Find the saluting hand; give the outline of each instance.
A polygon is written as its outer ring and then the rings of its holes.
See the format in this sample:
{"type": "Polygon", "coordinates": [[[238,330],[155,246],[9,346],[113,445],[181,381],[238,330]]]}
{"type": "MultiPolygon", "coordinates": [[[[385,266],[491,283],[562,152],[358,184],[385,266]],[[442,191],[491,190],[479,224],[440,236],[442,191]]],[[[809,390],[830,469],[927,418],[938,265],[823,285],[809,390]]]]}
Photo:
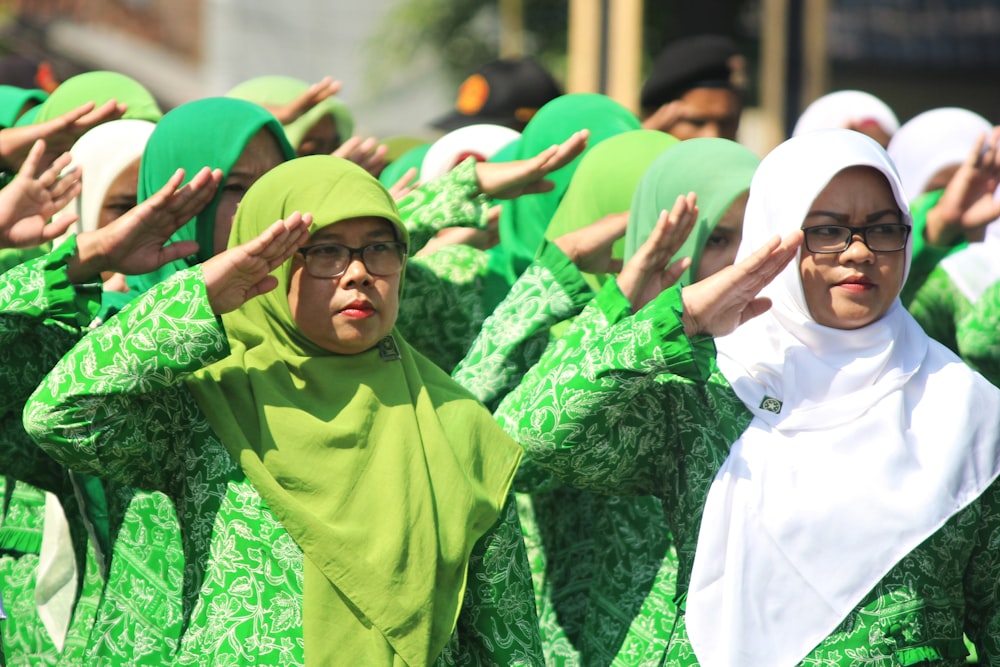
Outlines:
{"type": "Polygon", "coordinates": [[[688,338],[701,333],[717,337],[729,334],[741,324],[767,311],[771,305],[771,300],[765,297],[758,298],[757,294],[778,275],[797,253],[803,238],[802,230],[798,230],[783,239],[776,236],[747,258],[683,289],[681,294],[683,305],[682,321],[688,338]]]}
{"type": "Polygon", "coordinates": [[[222,178],[222,172],[204,167],[184,187],[179,187],[185,176],[184,169],[178,169],[162,188],[150,197],[104,227],[77,236],[77,252],[68,265],[71,282],[81,282],[101,272],[112,272],[135,275],[153,271],[167,263],[195,253],[199,245],[192,240],[168,244],[171,235],[189,221],[211,201],[222,178]]]}
{"type": "Polygon", "coordinates": [[[629,218],[629,211],[610,214],[586,226],[560,236],[553,241],[579,270],[590,273],[617,273],[622,270],[622,261],[612,257],[613,246],[616,241],[624,236],[629,218]]]}
{"type": "Polygon", "coordinates": [[[14,180],[0,191],[0,247],[19,248],[35,247],[59,237],[78,218],[75,214],[62,217],[58,221],[49,222],[50,218],[68,204],[81,191],[81,173],[79,169],[73,169],[60,177],[60,172],[71,163],[71,155],[64,153],[42,171],[43,158],[46,148],[45,141],[39,140],[34,143],[14,180]]]}
{"type": "Polygon", "coordinates": [[[939,201],[927,214],[926,237],[933,245],[951,245],[962,233],[977,230],[1000,217],[1000,201],[994,200],[994,194],[1000,182],[1000,125],[990,133],[988,141],[985,133],[980,136],[964,162],[950,179],[939,201]]]}
{"type": "Polygon", "coordinates": [[[684,196],[678,196],[670,212],[662,211],[649,237],[624,266],[616,281],[622,294],[628,299],[635,313],[651,301],[664,290],[674,285],[691,263],[690,258],[681,258],[666,266],[668,262],[684,244],[699,214],[696,195],[692,192],[684,196]]]}
{"type": "Polygon", "coordinates": [[[294,255],[298,248],[307,242],[313,214],[295,212],[285,219],[277,221],[257,237],[248,242],[229,249],[204,262],[201,266],[209,301],[215,314],[219,315],[235,310],[251,299],[275,288],[278,282],[271,272],[294,255]]]}
{"type": "Polygon", "coordinates": [[[312,109],[320,102],[334,95],[340,91],[342,85],[340,81],[336,81],[327,76],[312,85],[291,101],[283,105],[264,105],[271,112],[282,125],[290,124],[312,109]]]}
{"type": "Polygon", "coordinates": [[[476,172],[481,192],[495,199],[511,199],[522,195],[549,192],[555,187],[553,182],[545,180],[545,176],[565,166],[581,154],[586,146],[590,131],[585,129],[574,133],[566,141],[543,150],[531,158],[506,162],[477,162],[476,172]]]}
{"type": "Polygon", "coordinates": [[[126,111],[126,105],[110,100],[96,108],[94,102],[89,102],[48,121],[23,126],[0,129],[0,161],[12,168],[18,168],[26,159],[36,141],[45,139],[47,150],[42,159],[42,165],[55,160],[57,156],[69,150],[76,141],[86,132],[104,122],[120,119],[126,111]]]}

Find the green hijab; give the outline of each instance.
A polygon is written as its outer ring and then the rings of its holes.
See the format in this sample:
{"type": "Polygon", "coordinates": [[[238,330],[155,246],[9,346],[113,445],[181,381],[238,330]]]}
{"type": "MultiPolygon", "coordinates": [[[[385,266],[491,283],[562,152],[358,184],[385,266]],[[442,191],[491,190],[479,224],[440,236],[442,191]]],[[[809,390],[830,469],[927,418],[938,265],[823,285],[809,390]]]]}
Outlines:
{"type": "Polygon", "coordinates": [[[123,118],[145,120],[152,122],[158,122],[163,114],[158,104],[150,91],[137,81],[120,73],[108,71],[95,71],[85,73],[69,78],[58,86],[40,106],[33,122],[38,123],[50,120],[79,107],[85,103],[92,102],[99,106],[112,99],[127,106],[123,118]]]}
{"type": "MultiPolygon", "coordinates": [[[[657,156],[680,142],[672,135],[659,131],[640,129],[626,132],[607,139],[596,146],[584,156],[574,174],[565,195],[553,215],[545,234],[546,239],[551,240],[589,225],[608,215],[628,211],[635,191],[643,174],[657,156]]],[[[597,291],[604,282],[607,274],[585,274],[584,278],[597,291]]],[[[618,239],[611,255],[618,260],[624,258],[624,239],[618,239]]]]}
{"type": "MultiPolygon", "coordinates": [[[[491,310],[503,297],[510,286],[533,260],[551,220],[583,156],[581,155],[562,168],[546,177],[556,185],[551,192],[523,196],[503,202],[499,224],[500,244],[490,249],[490,271],[504,279],[485,288],[487,305],[491,310]]],[[[622,105],[604,95],[585,93],[562,95],[545,104],[529,122],[515,146],[513,160],[531,158],[546,148],[564,141],[577,131],[588,128],[590,135],[584,155],[603,140],[626,131],[641,129],[638,119],[622,105]]]]}
{"type": "MultiPolygon", "coordinates": [[[[231,98],[217,97],[198,100],[176,107],[164,116],[149,138],[140,163],[137,201],[144,201],[157,192],[179,168],[185,168],[185,179],[189,180],[204,166],[221,169],[224,183],[246,146],[258,131],[266,128],[274,135],[286,159],[295,157],[294,151],[287,141],[280,125],[270,113],[256,104],[231,98]]],[[[213,200],[194,218],[172,235],[171,241],[194,240],[200,245],[197,255],[174,261],[151,273],[126,278],[131,291],[141,293],[178,271],[208,259],[213,255],[215,214],[223,189],[221,185],[213,200]]]]}
{"type": "MultiPolygon", "coordinates": [[[[522,450],[507,437],[480,403],[395,333],[367,352],[337,356],[318,347],[299,332],[286,300],[293,259],[274,270],[278,287],[222,317],[232,354],[188,378],[187,383],[222,442],[269,507],[304,551],[303,627],[306,665],[351,663],[369,665],[430,664],[451,638],[462,603],[470,551],[477,540],[497,521],[522,450]]],[[[377,180],[355,164],[330,156],[308,156],[287,162],[267,173],[250,188],[236,214],[230,245],[248,242],[277,220],[297,211],[313,213],[311,232],[350,218],[372,215],[392,222],[403,240],[408,239],[393,200],[377,180]]]]}
{"type": "MultiPolygon", "coordinates": [[[[312,84],[292,77],[274,75],[257,77],[243,82],[229,91],[225,96],[250,101],[265,106],[278,106],[287,104],[306,91],[312,84]]],[[[353,135],[354,127],[353,116],[346,105],[333,97],[327,97],[297,119],[283,127],[289,142],[296,149],[311,128],[324,115],[328,114],[333,117],[341,144],[353,135]]]]}
{"type": "Polygon", "coordinates": [[[679,280],[680,284],[689,284],[696,273],[704,245],[712,231],[737,197],[748,190],[754,173],[761,159],[748,149],[731,140],[719,138],[697,138],[683,141],[653,161],[643,176],[633,198],[625,240],[625,259],[631,258],[653,230],[661,211],[671,209],[678,195],[696,192],[699,216],[688,238],[670,261],[685,257],[692,258],[692,264],[679,280]]]}
{"type": "Polygon", "coordinates": [[[48,98],[48,94],[39,89],[27,89],[6,85],[0,85],[0,128],[9,128],[14,127],[16,122],[22,116],[21,111],[28,102],[42,103],[48,98]]]}
{"type": "Polygon", "coordinates": [[[418,179],[421,164],[432,143],[425,143],[407,151],[384,168],[379,177],[380,182],[387,188],[392,187],[403,175],[410,168],[416,168],[418,179]]]}

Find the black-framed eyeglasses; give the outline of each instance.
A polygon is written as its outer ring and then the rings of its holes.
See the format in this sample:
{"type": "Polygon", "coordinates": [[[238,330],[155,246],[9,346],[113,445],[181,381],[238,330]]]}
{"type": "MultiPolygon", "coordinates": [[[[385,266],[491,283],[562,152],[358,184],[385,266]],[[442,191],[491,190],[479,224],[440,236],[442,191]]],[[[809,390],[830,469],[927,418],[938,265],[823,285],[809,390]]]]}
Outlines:
{"type": "Polygon", "coordinates": [[[303,255],[306,272],[314,278],[333,278],[342,275],[347,269],[353,257],[358,256],[369,273],[376,276],[387,276],[400,272],[404,264],[407,250],[406,244],[398,241],[382,241],[355,248],[336,243],[324,243],[301,247],[298,251],[303,255]]]}
{"type": "Polygon", "coordinates": [[[855,236],[859,235],[868,249],[874,252],[898,252],[905,248],[911,230],[911,226],[901,223],[884,223],[858,227],[843,225],[822,225],[803,228],[805,244],[808,251],[817,254],[834,254],[843,252],[849,248],[855,236]]]}

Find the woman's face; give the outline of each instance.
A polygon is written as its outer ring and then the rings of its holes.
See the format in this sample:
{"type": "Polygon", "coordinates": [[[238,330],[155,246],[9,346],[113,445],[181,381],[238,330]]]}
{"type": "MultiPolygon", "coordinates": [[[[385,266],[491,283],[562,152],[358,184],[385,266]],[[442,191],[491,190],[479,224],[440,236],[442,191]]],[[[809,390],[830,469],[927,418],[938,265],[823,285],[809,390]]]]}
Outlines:
{"type": "MultiPolygon", "coordinates": [[[[805,299],[812,317],[817,323],[829,327],[847,330],[861,328],[878,320],[888,311],[902,287],[905,265],[905,252],[873,252],[863,242],[860,236],[855,233],[848,248],[841,253],[827,254],[812,253],[803,244],[799,265],[805,299]]],[[[803,229],[823,225],[848,225],[858,227],[897,222],[899,210],[888,181],[878,170],[866,167],[853,167],[838,173],[817,197],[803,223],[803,229]]]]}
{"type": "Polygon", "coordinates": [[[133,163],[123,169],[111,183],[106,193],[100,209],[97,226],[101,229],[137,205],[137,189],[140,161],[138,157],[133,163]]]}
{"type": "MultiPolygon", "coordinates": [[[[289,308],[300,331],[311,341],[323,349],[338,354],[356,354],[370,349],[391,332],[398,315],[401,272],[387,276],[371,275],[357,254],[353,255],[344,273],[335,278],[315,278],[306,271],[302,255],[297,253],[293,260],[288,293],[289,308]]],[[[325,227],[311,236],[307,245],[322,243],[337,243],[353,248],[360,248],[372,243],[396,240],[395,229],[389,221],[374,217],[361,217],[345,220],[325,227]]]]}
{"type": "Polygon", "coordinates": [[[704,245],[695,276],[695,281],[699,281],[734,263],[738,248],[742,238],[743,219],[749,192],[744,192],[733,201],[709,236],[704,245]]]}
{"type": "Polygon", "coordinates": [[[298,157],[321,154],[326,155],[332,153],[341,143],[337,127],[333,117],[329,114],[324,114],[308,131],[296,148],[298,157]]]}
{"type": "Polygon", "coordinates": [[[274,135],[267,129],[260,129],[248,143],[222,185],[222,193],[216,210],[214,230],[214,255],[226,249],[234,215],[239,204],[248,189],[266,172],[284,162],[284,155],[274,135]]]}

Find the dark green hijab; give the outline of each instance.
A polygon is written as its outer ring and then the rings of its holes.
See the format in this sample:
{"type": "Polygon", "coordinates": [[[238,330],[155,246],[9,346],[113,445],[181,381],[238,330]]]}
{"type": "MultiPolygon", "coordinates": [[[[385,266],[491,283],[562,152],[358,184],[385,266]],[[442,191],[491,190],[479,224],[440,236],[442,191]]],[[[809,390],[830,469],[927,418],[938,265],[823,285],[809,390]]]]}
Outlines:
{"type": "MultiPolygon", "coordinates": [[[[233,98],[217,97],[202,99],[182,105],[168,112],[158,124],[148,141],[140,163],[138,201],[142,202],[158,191],[180,167],[185,169],[185,179],[189,180],[204,166],[223,170],[223,184],[246,146],[258,131],[266,128],[274,135],[286,159],[296,157],[279,123],[268,111],[256,104],[233,98]]],[[[213,254],[215,214],[222,192],[221,185],[213,200],[193,219],[171,236],[171,241],[193,240],[199,243],[199,254],[172,262],[151,273],[127,277],[131,291],[141,293],[178,271],[203,261],[213,254]]]]}

